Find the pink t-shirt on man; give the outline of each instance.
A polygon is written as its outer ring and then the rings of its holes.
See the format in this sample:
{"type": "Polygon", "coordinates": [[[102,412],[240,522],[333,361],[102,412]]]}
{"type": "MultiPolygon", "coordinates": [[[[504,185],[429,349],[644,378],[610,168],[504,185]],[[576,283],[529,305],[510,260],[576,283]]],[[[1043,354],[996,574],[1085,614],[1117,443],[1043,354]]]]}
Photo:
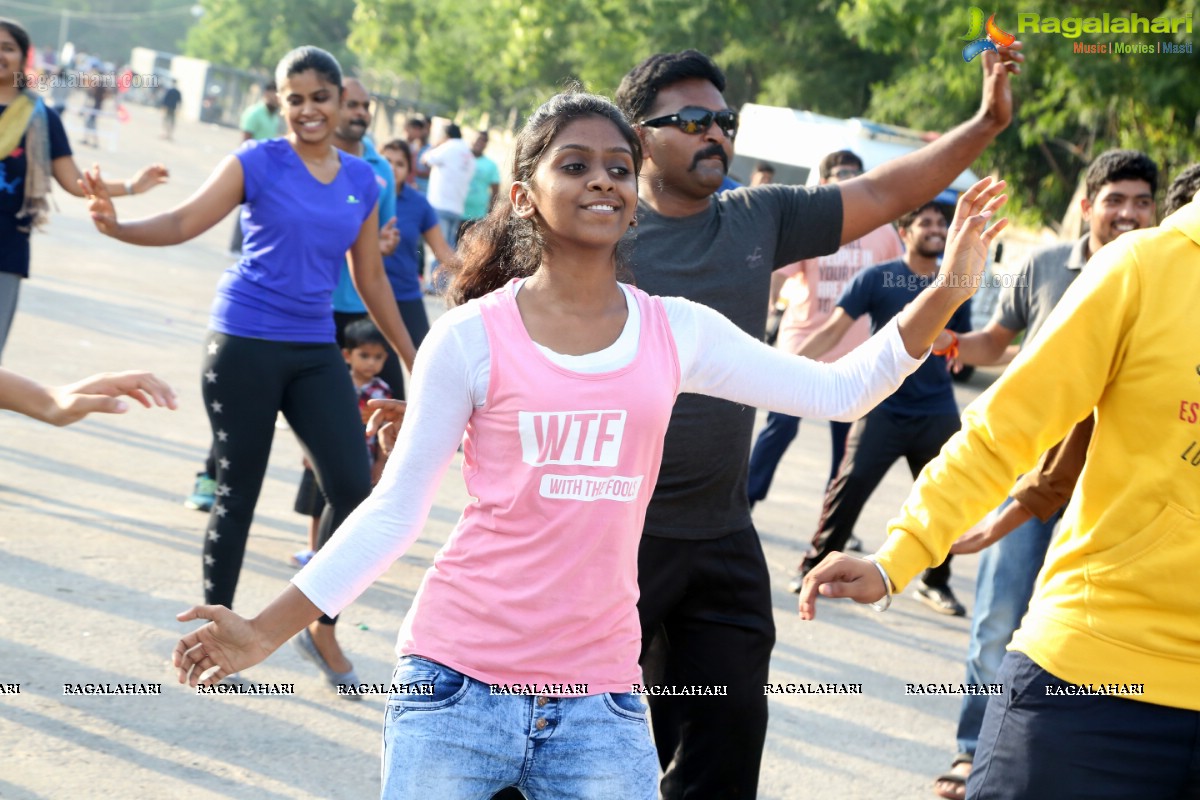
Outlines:
{"type": "MultiPolygon", "coordinates": [[[[795,353],[806,339],[827,321],[848,282],[863,269],[902,256],[903,248],[895,229],[889,224],[880,227],[862,237],[843,246],[835,253],[794,263],[781,268],[779,272],[790,276],[780,291],[780,297],[788,303],[781,322],[776,347],[789,352],[795,353]]],[[[870,334],[868,316],[858,318],[838,344],[817,360],[831,363],[867,340],[870,334]]]]}

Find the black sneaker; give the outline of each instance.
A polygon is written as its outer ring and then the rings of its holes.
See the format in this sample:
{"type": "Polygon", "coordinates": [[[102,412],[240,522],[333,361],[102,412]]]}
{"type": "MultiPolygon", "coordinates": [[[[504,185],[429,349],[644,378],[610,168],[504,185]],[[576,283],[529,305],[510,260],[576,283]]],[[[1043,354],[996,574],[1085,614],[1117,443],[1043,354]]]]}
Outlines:
{"type": "Polygon", "coordinates": [[[948,586],[930,586],[921,581],[916,581],[916,588],[917,599],[936,612],[942,614],[950,616],[966,616],[966,609],[956,598],[948,586]]]}

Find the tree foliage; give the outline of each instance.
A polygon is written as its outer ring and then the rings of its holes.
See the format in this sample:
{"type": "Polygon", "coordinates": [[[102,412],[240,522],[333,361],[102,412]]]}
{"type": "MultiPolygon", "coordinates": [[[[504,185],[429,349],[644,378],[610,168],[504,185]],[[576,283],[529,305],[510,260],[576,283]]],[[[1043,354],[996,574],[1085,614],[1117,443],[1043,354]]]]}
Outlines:
{"type": "MultiPolygon", "coordinates": [[[[735,107],[749,101],[800,108],[835,116],[864,116],[886,123],[930,131],[943,131],[972,115],[978,107],[981,81],[978,63],[965,64],[961,55],[970,4],[957,0],[453,0],[202,0],[206,13],[188,38],[189,53],[243,68],[269,68],[292,44],[313,43],[331,50],[348,66],[356,64],[373,76],[388,76],[382,87],[427,110],[476,119],[485,114],[501,119],[520,117],[569,81],[611,95],[628,68],[652,53],[694,47],[712,55],[730,77],[726,98],[735,107]]],[[[1073,41],[1191,39],[1190,33],[1176,37],[1083,35],[1077,40],[1041,33],[1024,35],[1028,60],[1023,74],[1014,79],[1018,119],[981,158],[976,171],[996,171],[1014,183],[1014,206],[1030,222],[1060,218],[1082,169],[1101,150],[1119,145],[1144,149],[1170,171],[1195,158],[1200,97],[1197,55],[1102,56],[1073,53],[1073,41]]],[[[1126,0],[1119,10],[1097,0],[1053,3],[1059,16],[1129,15],[1177,17],[1196,10],[1197,0],[1126,0]]],[[[998,8],[997,23],[1016,33],[1016,8],[998,8]]]]}
{"type": "MultiPolygon", "coordinates": [[[[1177,35],[1084,34],[1073,40],[1054,33],[1022,33],[1027,61],[1022,74],[1014,79],[1016,121],[981,158],[980,169],[998,172],[1015,186],[1015,208],[1028,221],[1050,222],[1061,217],[1086,165],[1103,150],[1121,146],[1143,150],[1158,161],[1168,179],[1182,166],[1200,157],[1197,142],[1200,108],[1197,54],[1116,55],[1075,53],[1074,43],[1191,41],[1193,36],[1182,31],[1177,35]]],[[[839,18],[847,34],[871,51],[892,58],[891,74],[873,87],[866,114],[885,122],[902,119],[911,127],[941,131],[968,115],[978,102],[979,78],[975,64],[965,65],[960,55],[968,25],[966,6],[956,0],[925,0],[916,14],[913,4],[895,0],[852,0],[843,4],[839,18]]],[[[1178,17],[1197,11],[1194,0],[1151,1],[1127,0],[1120,9],[1101,3],[1055,3],[1053,13],[1062,17],[1097,17],[1106,11],[1113,16],[1178,17]]],[[[997,24],[1017,34],[1016,11],[997,13],[997,24]]]]}
{"type": "Polygon", "coordinates": [[[282,56],[295,47],[308,44],[329,50],[347,70],[358,63],[347,43],[356,0],[199,0],[204,13],[198,23],[189,30],[186,42],[186,54],[222,65],[246,70],[271,73],[282,56]]]}

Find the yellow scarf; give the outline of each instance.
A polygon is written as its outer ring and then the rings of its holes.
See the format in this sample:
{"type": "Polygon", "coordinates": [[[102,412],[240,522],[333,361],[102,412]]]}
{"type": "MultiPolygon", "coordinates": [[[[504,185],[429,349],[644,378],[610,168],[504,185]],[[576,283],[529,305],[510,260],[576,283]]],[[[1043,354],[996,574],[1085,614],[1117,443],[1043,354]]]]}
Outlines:
{"type": "Polygon", "coordinates": [[[23,204],[17,216],[19,229],[26,233],[33,228],[42,226],[48,218],[51,171],[47,115],[39,99],[26,88],[0,115],[0,154],[0,158],[7,158],[18,148],[23,136],[25,140],[26,171],[23,204]]]}
{"type": "Polygon", "coordinates": [[[21,94],[10,104],[0,116],[0,159],[7,158],[18,146],[26,131],[35,109],[35,102],[25,94],[21,94]]]}

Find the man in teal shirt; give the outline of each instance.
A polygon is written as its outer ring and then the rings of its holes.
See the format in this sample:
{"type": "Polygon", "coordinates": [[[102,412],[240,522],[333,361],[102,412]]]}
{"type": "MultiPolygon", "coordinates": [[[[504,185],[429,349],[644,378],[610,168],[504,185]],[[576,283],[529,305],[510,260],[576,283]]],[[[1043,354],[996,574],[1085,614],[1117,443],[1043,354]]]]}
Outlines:
{"type": "Polygon", "coordinates": [[[241,118],[240,125],[245,140],[262,140],[282,136],[285,132],[285,123],[280,111],[280,106],[275,82],[272,81],[264,85],[262,92],[262,100],[246,109],[241,118]]]}
{"type": "Polygon", "coordinates": [[[479,219],[487,215],[499,192],[500,175],[498,167],[494,161],[483,154],[488,144],[488,133],[483,131],[478,134],[472,146],[472,151],[476,157],[475,168],[465,201],[463,216],[464,222],[479,219]]]}

